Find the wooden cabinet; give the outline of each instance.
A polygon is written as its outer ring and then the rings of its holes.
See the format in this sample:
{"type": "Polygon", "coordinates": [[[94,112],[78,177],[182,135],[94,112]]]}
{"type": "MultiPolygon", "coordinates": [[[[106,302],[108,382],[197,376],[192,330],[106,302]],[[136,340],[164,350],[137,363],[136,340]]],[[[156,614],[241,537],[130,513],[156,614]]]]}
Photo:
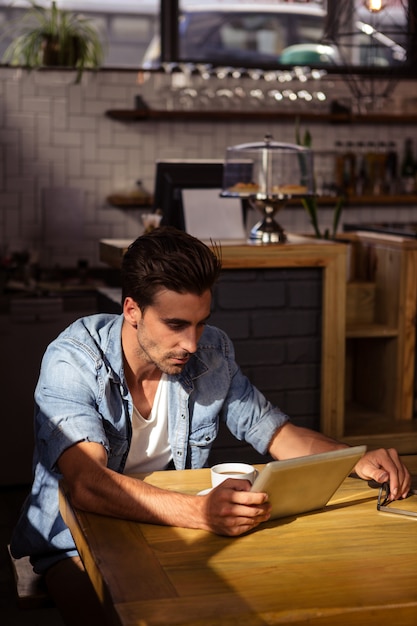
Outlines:
{"type": "MultiPolygon", "coordinates": [[[[374,298],[372,315],[365,315],[366,321],[358,322],[352,321],[346,325],[345,396],[345,412],[342,420],[332,428],[332,435],[351,444],[366,443],[371,447],[394,446],[403,454],[417,453],[417,421],[414,417],[416,400],[415,363],[417,296],[417,239],[360,232],[343,235],[350,244],[351,275],[356,285],[374,283],[374,298]]],[[[362,307],[369,307],[369,302],[364,302],[362,307]]],[[[364,315],[359,309],[359,319],[364,315]]]]}

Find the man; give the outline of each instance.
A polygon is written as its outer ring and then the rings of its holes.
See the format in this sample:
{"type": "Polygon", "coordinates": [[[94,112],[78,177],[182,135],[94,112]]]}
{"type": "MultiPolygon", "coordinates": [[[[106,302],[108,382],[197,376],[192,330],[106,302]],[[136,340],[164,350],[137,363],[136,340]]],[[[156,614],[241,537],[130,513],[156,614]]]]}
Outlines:
{"type": "MultiPolygon", "coordinates": [[[[241,372],[235,361],[232,343],[221,330],[207,325],[210,314],[212,290],[221,268],[219,256],[194,237],[171,228],[159,228],[139,238],[129,247],[122,264],[122,316],[99,314],[76,321],[49,346],[45,354],[35,395],[36,406],[35,417],[36,438],[34,483],[13,536],[12,552],[17,557],[29,554],[35,570],[45,575],[48,586],[60,605],[63,579],[67,596],[69,575],[73,568],[85,576],[72,538],[59,513],[58,482],[63,476],[68,486],[72,503],[79,509],[137,521],[203,529],[223,535],[236,536],[251,530],[269,518],[269,506],[266,494],[249,492],[250,484],[240,480],[228,480],[206,495],[200,497],[165,491],[130,477],[129,473],[176,468],[197,468],[205,465],[217,433],[219,420],[223,420],[236,437],[247,441],[260,453],[269,453],[278,460],[346,447],[316,432],[294,426],[286,415],[269,403],[241,372]]],[[[410,487],[410,476],[394,449],[368,452],[354,468],[361,478],[390,482],[392,499],[406,497],[410,487]]]]}

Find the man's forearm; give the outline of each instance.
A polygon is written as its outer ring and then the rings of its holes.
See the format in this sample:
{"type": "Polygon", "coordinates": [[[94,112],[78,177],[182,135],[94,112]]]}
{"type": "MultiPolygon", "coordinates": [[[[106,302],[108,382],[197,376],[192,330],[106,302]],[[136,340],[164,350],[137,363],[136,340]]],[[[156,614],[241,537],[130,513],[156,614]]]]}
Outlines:
{"type": "Polygon", "coordinates": [[[95,475],[90,474],[87,481],[85,475],[83,479],[69,486],[69,492],[72,504],[77,508],[86,511],[114,517],[136,521],[194,528],[201,528],[205,526],[200,510],[199,503],[194,496],[163,490],[138,479],[115,472],[105,467],[95,475]]]}
{"type": "Polygon", "coordinates": [[[205,523],[201,503],[194,496],[163,490],[126,475],[115,472],[107,467],[107,454],[102,445],[90,442],[82,442],[71,447],[61,455],[58,463],[65,480],[71,501],[74,507],[86,511],[136,521],[173,525],[179,525],[192,528],[205,528],[205,523]]]}
{"type": "Polygon", "coordinates": [[[269,449],[270,454],[276,459],[281,460],[314,454],[336,449],[341,449],[349,446],[327,437],[321,433],[306,428],[298,427],[288,422],[275,433],[271,441],[269,449]]]}

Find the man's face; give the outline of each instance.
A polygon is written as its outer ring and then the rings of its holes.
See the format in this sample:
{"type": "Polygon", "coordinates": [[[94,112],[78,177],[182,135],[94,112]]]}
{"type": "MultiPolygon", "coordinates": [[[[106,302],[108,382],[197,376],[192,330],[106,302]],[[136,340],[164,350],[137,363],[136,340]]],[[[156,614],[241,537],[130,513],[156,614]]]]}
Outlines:
{"type": "Polygon", "coordinates": [[[200,296],[188,293],[183,295],[163,288],[156,296],[153,305],[146,308],[143,314],[138,310],[136,335],[138,344],[137,349],[137,356],[146,363],[155,365],[158,369],[167,374],[174,375],[180,373],[189,359],[190,355],[197,350],[197,345],[210,314],[211,294],[209,290],[205,292],[200,296]]]}

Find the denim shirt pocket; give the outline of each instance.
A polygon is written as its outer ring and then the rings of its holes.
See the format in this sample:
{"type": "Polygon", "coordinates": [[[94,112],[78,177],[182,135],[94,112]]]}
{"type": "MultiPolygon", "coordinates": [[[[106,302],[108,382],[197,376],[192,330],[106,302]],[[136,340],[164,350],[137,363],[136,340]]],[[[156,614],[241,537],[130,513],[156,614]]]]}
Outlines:
{"type": "Polygon", "coordinates": [[[191,467],[195,468],[198,467],[204,467],[208,458],[212,445],[218,434],[218,419],[216,421],[200,425],[190,433],[189,440],[191,463],[191,467]]]}
{"type": "Polygon", "coordinates": [[[112,425],[107,422],[105,425],[105,429],[109,444],[108,463],[108,467],[113,470],[118,472],[123,471],[124,464],[126,459],[129,447],[129,442],[127,437],[116,429],[112,425]]]}

